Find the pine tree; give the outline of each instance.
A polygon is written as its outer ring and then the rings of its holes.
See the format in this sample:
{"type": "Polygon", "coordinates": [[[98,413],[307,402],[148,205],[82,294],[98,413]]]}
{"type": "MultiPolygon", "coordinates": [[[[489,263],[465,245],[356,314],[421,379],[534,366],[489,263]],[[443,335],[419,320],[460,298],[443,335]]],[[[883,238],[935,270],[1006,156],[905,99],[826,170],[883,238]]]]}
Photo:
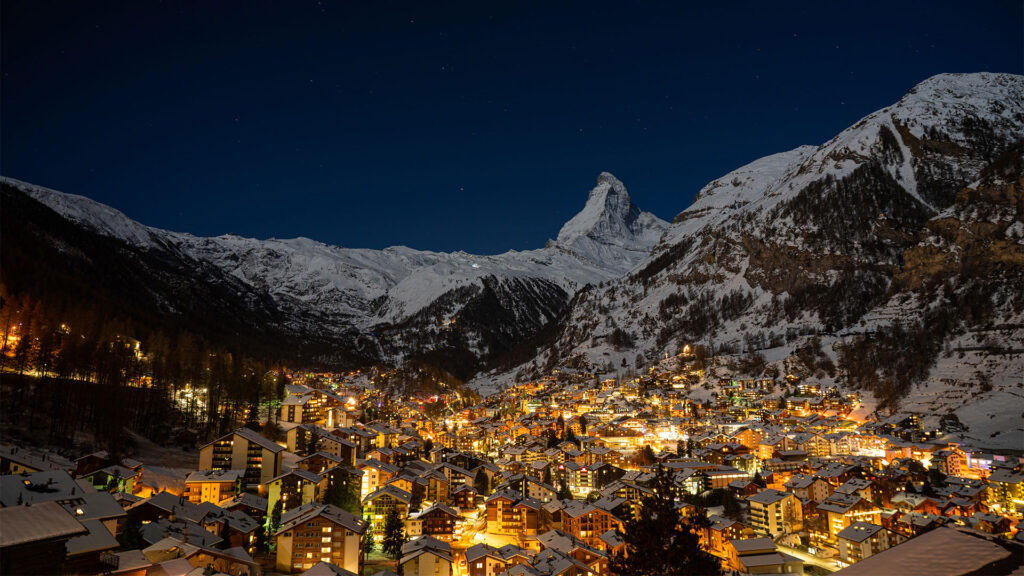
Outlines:
{"type": "Polygon", "coordinates": [[[328,483],[328,487],[324,499],[325,503],[333,505],[343,509],[357,516],[362,516],[362,507],[358,496],[357,489],[351,485],[350,476],[346,473],[340,470],[334,470],[329,474],[328,483]]]}
{"type": "Polygon", "coordinates": [[[655,477],[650,486],[655,494],[643,500],[643,510],[639,518],[628,521],[621,536],[626,544],[625,552],[614,556],[610,565],[610,572],[622,576],[693,576],[722,575],[721,562],[705,550],[700,543],[698,523],[708,521],[699,515],[686,519],[682,519],[676,508],[672,481],[663,467],[659,465],[655,477]]]}
{"type": "Polygon", "coordinates": [[[486,497],[490,495],[490,479],[482,467],[477,472],[474,478],[474,489],[482,496],[486,497]]]}
{"type": "Polygon", "coordinates": [[[267,535],[273,542],[273,537],[280,528],[281,524],[281,518],[283,511],[283,501],[279,499],[275,504],[272,510],[267,527],[267,535]]]}
{"type": "Polygon", "coordinates": [[[560,500],[569,500],[573,499],[572,493],[563,478],[559,482],[557,497],[560,500]]]}
{"type": "Polygon", "coordinates": [[[383,531],[382,551],[394,560],[398,560],[401,554],[401,550],[406,541],[406,536],[404,528],[404,524],[398,513],[397,507],[393,507],[389,511],[385,519],[383,531]]]}
{"type": "Polygon", "coordinates": [[[412,486],[410,505],[410,511],[419,511],[427,489],[421,484],[415,481],[412,486]]]}
{"type": "Polygon", "coordinates": [[[374,550],[376,545],[375,538],[375,530],[373,522],[368,522],[366,529],[362,538],[362,549],[364,557],[370,555],[374,550]]]}

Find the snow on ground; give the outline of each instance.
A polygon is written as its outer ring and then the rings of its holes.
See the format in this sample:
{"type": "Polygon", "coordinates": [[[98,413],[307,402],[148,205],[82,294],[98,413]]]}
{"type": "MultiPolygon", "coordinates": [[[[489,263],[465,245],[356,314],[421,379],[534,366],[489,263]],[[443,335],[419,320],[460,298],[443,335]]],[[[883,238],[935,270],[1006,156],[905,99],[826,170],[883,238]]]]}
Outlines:
{"type": "Polygon", "coordinates": [[[165,490],[175,493],[182,493],[185,489],[185,479],[190,472],[194,471],[194,469],[188,468],[166,468],[149,464],[144,462],[142,480],[147,486],[151,486],[156,493],[165,490]]]}
{"type": "MultiPolygon", "coordinates": [[[[901,404],[901,410],[923,414],[942,415],[952,412],[970,429],[949,439],[963,441],[978,448],[1019,450],[1024,444],[1024,352],[994,354],[982,349],[969,349],[978,345],[979,333],[968,333],[952,341],[949,355],[941,354],[927,381],[910,392],[901,404]],[[990,390],[981,382],[987,378],[991,386],[990,390]]],[[[1024,329],[1013,329],[1000,333],[991,330],[980,336],[982,341],[1009,347],[1022,341],[1024,329]]]]}

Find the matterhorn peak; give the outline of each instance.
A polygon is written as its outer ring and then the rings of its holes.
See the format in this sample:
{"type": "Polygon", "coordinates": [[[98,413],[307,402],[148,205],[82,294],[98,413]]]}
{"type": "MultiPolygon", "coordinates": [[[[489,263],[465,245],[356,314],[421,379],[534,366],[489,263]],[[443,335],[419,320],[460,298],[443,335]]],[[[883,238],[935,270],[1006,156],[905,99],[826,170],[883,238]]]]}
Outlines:
{"type": "Polygon", "coordinates": [[[557,243],[566,247],[585,239],[589,242],[648,250],[657,240],[667,224],[652,214],[643,212],[632,202],[624,184],[613,175],[602,171],[598,177],[596,186],[591,190],[584,208],[564,225],[558,234],[557,243]]]}
{"type": "Polygon", "coordinates": [[[626,193],[624,184],[612,174],[608,172],[601,172],[597,179],[597,185],[606,184],[623,193],[626,193]]]}

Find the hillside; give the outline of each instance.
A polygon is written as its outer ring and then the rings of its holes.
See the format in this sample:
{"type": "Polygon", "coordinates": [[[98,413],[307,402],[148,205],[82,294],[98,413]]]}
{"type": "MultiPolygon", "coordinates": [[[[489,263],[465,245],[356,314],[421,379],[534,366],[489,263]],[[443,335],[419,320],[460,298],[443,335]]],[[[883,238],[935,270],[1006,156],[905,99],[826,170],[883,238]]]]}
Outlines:
{"type": "MultiPolygon", "coordinates": [[[[794,372],[877,393],[883,408],[907,407],[945,392],[921,392],[953,378],[975,383],[977,371],[997,388],[1019,384],[1018,352],[992,357],[991,352],[1019,335],[1021,242],[1016,235],[1020,225],[1020,140],[1024,130],[1024,77],[981,73],[940,75],[922,82],[896,104],[869,115],[820,147],[805,146],[758,160],[705,185],[692,205],[677,216],[647,260],[637,265],[622,281],[580,293],[539,356],[510,373],[491,373],[476,382],[483,387],[499,386],[515,377],[530,378],[560,364],[613,373],[642,365],[691,344],[741,361],[760,372],[794,372]],[[816,336],[836,370],[829,374],[807,366],[794,354],[816,336]],[[981,331],[988,331],[992,346],[967,345],[981,331]],[[940,359],[938,352],[966,347],[965,362],[957,362],[959,351],[940,359]],[[992,236],[980,244],[975,233],[992,236]],[[967,354],[986,356],[969,361],[967,354]]],[[[737,372],[724,367],[707,375],[712,379],[737,372]]]]}
{"type": "MultiPolygon", "coordinates": [[[[244,324],[250,317],[254,334],[266,331],[298,338],[295,348],[306,347],[305,361],[329,364],[351,355],[390,362],[426,355],[453,373],[467,378],[484,362],[495,360],[555,318],[580,287],[620,276],[647,255],[668,224],[635,206],[624,186],[613,175],[602,173],[581,212],[566,224],[556,239],[541,249],[492,255],[419,251],[402,246],[378,250],[332,247],[307,238],[258,240],[231,235],[209,238],[146,227],[114,209],[78,195],[67,194],[4,178],[5,216],[30,223],[63,215],[66,224],[43,226],[35,241],[51,247],[55,268],[65,267],[77,254],[61,250],[59,246],[81,242],[70,237],[86,235],[110,246],[105,255],[117,260],[114,268],[149,270],[152,262],[160,262],[182,274],[172,278],[146,277],[145,286],[122,285],[91,277],[85,283],[105,285],[104,298],[129,301],[140,293],[152,296],[144,316],[190,319],[199,302],[183,302],[174,295],[177,286],[226,286],[227,293],[201,300],[215,303],[244,324]]],[[[5,281],[12,286],[26,284],[21,277],[33,274],[21,266],[4,266],[5,281]]],[[[17,252],[24,234],[6,234],[4,240],[17,252]]]]}

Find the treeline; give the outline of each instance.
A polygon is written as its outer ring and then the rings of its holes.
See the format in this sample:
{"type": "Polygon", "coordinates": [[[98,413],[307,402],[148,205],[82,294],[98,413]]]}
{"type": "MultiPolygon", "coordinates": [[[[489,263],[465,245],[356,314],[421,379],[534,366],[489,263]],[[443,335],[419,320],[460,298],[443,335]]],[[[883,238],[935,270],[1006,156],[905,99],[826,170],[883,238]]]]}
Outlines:
{"type": "Polygon", "coordinates": [[[880,407],[896,410],[901,399],[906,396],[914,385],[926,379],[940,352],[947,337],[957,325],[956,308],[939,307],[926,312],[921,321],[905,324],[897,323],[882,327],[872,334],[856,336],[838,346],[838,368],[844,372],[846,383],[853,387],[872,391],[878,400],[880,407]]]}
{"type": "Polygon", "coordinates": [[[142,329],[121,318],[101,316],[87,307],[51,304],[26,294],[12,294],[0,283],[0,391],[4,399],[0,414],[10,435],[28,435],[25,440],[70,447],[91,437],[93,445],[118,453],[130,452],[129,428],[162,443],[192,443],[257,419],[261,404],[281,397],[285,382],[283,370],[210,343],[186,331],[170,333],[142,329]]]}

